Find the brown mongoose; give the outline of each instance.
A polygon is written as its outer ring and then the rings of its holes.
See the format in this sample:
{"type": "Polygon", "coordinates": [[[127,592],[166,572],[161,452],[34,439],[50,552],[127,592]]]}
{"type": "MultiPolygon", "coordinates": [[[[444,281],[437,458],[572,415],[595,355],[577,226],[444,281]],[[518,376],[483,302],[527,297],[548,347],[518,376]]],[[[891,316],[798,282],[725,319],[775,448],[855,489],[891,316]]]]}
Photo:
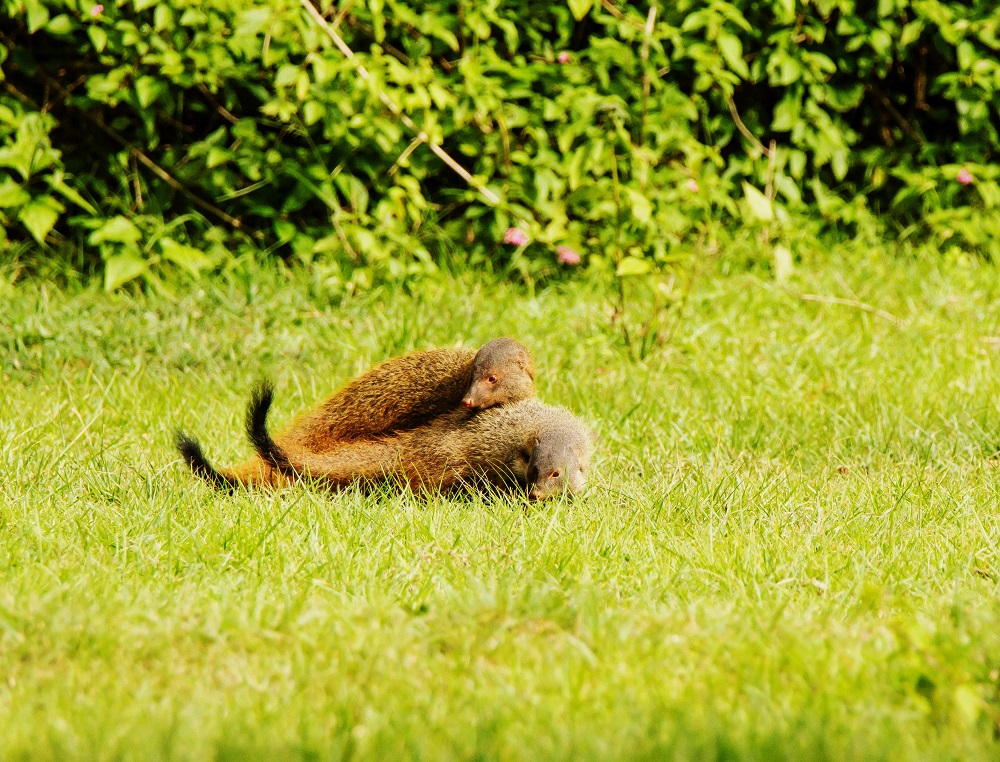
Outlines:
{"type": "MultiPolygon", "coordinates": [[[[534,365],[526,348],[511,338],[502,337],[489,342],[479,349],[440,349],[417,352],[381,363],[347,384],[313,409],[301,415],[274,439],[282,446],[314,452],[322,452],[341,442],[413,428],[461,405],[470,409],[482,409],[518,401],[534,395],[534,365]]],[[[216,470],[209,465],[197,441],[179,431],[176,436],[176,446],[193,472],[220,486],[250,485],[281,486],[290,482],[258,456],[232,469],[216,470]]]]}
{"type": "Polygon", "coordinates": [[[551,407],[530,399],[471,414],[461,409],[450,411],[418,427],[364,440],[345,441],[324,452],[281,446],[267,432],[266,417],[273,398],[272,386],[263,383],[253,394],[247,413],[248,430],[259,455],[285,476],[301,475],[338,488],[356,481],[371,482],[400,477],[412,487],[446,489],[478,479],[498,485],[514,481],[528,488],[530,498],[539,499],[565,493],[572,494],[583,490],[592,449],[591,436],[585,424],[564,409],[551,407]]]}

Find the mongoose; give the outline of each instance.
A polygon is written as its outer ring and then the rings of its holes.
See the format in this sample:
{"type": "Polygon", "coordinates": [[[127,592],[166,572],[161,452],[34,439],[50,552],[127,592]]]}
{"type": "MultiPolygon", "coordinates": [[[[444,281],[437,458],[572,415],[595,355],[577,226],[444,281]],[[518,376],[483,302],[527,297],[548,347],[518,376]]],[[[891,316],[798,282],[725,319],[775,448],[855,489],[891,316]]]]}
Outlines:
{"type": "Polygon", "coordinates": [[[265,420],[274,395],[271,385],[263,384],[253,393],[247,414],[248,432],[260,456],[285,476],[300,475],[316,479],[332,487],[341,487],[355,481],[372,482],[401,476],[411,487],[447,489],[470,481],[481,480],[498,485],[512,480],[528,488],[530,498],[539,499],[563,493],[573,494],[583,489],[592,448],[588,427],[567,411],[529,399],[471,414],[461,409],[450,411],[418,427],[364,440],[345,441],[322,453],[280,445],[269,436],[265,420]]]}
{"type": "MultiPolygon", "coordinates": [[[[372,437],[415,427],[459,406],[475,410],[514,402],[534,396],[534,365],[526,348],[511,338],[502,337],[488,342],[477,351],[470,349],[440,349],[417,352],[381,363],[347,384],[313,409],[301,415],[274,439],[280,446],[322,453],[340,442],[372,437]]],[[[233,469],[215,470],[208,462],[196,440],[178,431],[175,445],[193,472],[221,487],[231,487],[239,484],[281,486],[291,481],[257,456],[233,469]]]]}

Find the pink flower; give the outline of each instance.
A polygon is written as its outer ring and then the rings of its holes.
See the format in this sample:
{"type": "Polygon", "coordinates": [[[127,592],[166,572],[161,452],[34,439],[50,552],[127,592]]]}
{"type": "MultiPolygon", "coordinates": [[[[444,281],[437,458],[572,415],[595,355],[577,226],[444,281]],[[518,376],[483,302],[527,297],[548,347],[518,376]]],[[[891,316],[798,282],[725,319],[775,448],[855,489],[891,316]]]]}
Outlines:
{"type": "Polygon", "coordinates": [[[557,61],[561,64],[568,64],[571,60],[571,54],[567,51],[561,51],[557,57],[557,61]]]}
{"type": "Polygon", "coordinates": [[[511,227],[505,231],[503,243],[518,246],[525,245],[528,241],[528,234],[519,228],[511,227]]]}
{"type": "Polygon", "coordinates": [[[686,183],[686,188],[692,193],[697,193],[699,190],[699,186],[697,182],[694,178],[689,178],[686,183]]]}
{"type": "Polygon", "coordinates": [[[578,252],[570,247],[565,245],[562,245],[557,248],[558,257],[558,261],[564,264],[571,265],[576,265],[581,262],[581,258],[578,252]]]}
{"type": "Polygon", "coordinates": [[[90,11],[91,17],[96,17],[103,13],[104,9],[103,5],[98,4],[92,7],[90,11]]]}
{"type": "Polygon", "coordinates": [[[958,173],[956,178],[959,183],[963,185],[967,185],[972,184],[974,179],[970,171],[966,168],[962,168],[958,173]]]}

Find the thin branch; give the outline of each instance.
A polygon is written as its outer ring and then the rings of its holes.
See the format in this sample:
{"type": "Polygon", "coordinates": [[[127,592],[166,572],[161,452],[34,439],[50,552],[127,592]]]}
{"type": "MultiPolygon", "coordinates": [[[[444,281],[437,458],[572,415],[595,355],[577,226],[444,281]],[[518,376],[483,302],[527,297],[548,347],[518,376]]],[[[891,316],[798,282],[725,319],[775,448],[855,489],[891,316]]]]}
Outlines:
{"type": "Polygon", "coordinates": [[[822,295],[810,294],[798,294],[799,298],[803,300],[852,307],[875,315],[891,322],[901,329],[906,327],[907,323],[903,320],[888,312],[863,302],[856,300],[822,295]]]}
{"type": "MultiPolygon", "coordinates": [[[[347,16],[343,21],[353,29],[359,31],[373,41],[377,41],[375,32],[372,27],[356,19],[352,16],[347,16]]],[[[406,66],[412,66],[411,60],[407,55],[397,48],[383,40],[379,46],[406,66]]],[[[339,24],[334,24],[332,28],[336,29],[339,24]]]]}
{"type": "Polygon", "coordinates": [[[338,12],[332,24],[332,28],[336,30],[347,16],[355,4],[357,0],[348,0],[338,12]]]}
{"type": "Polygon", "coordinates": [[[776,141],[771,140],[769,146],[767,172],[765,188],[765,195],[768,200],[773,201],[776,194],[776,190],[774,186],[774,181],[776,157],[776,141]]]}
{"type": "Polygon", "coordinates": [[[223,118],[232,124],[236,124],[238,120],[235,116],[219,103],[209,89],[202,82],[197,85],[199,90],[223,118]]]}
{"type": "Polygon", "coordinates": [[[69,85],[54,99],[46,102],[42,109],[42,114],[50,111],[87,80],[88,76],[84,74],[79,76],[76,80],[69,85]]]}
{"type": "Polygon", "coordinates": [[[387,174],[390,176],[394,175],[400,165],[401,166],[424,140],[425,136],[421,134],[414,139],[397,159],[393,166],[390,169],[387,174]]]}
{"type": "MultiPolygon", "coordinates": [[[[654,27],[657,8],[655,1],[650,6],[645,27],[643,41],[640,55],[643,73],[642,82],[642,106],[637,139],[637,144],[640,149],[644,143],[646,122],[648,111],[648,103],[651,90],[651,79],[648,67],[649,49],[654,27]]],[[[648,177],[648,163],[644,157],[640,156],[641,166],[640,188],[645,189],[648,177]]]]}
{"type": "Polygon", "coordinates": [[[612,3],[611,0],[601,0],[601,4],[605,11],[620,21],[640,30],[643,28],[641,24],[639,24],[625,16],[625,14],[612,3]]]}
{"type": "MultiPolygon", "coordinates": [[[[500,199],[496,194],[475,178],[443,149],[429,140],[427,134],[418,128],[409,116],[381,89],[377,89],[376,94],[383,105],[422,140],[427,143],[430,149],[468,184],[475,189],[489,202],[494,205],[499,205],[500,199]]],[[[344,56],[353,63],[358,74],[365,82],[371,83],[372,76],[347,44],[316,9],[309,0],[300,0],[301,4],[317,24],[324,30],[344,56]]]]}
{"type": "Polygon", "coordinates": [[[741,119],[731,96],[726,93],[725,99],[731,115],[738,129],[749,142],[763,155],[771,157],[771,153],[746,126],[741,119]]]}
{"type": "Polygon", "coordinates": [[[141,210],[144,206],[144,203],[142,193],[141,182],[138,168],[135,157],[132,157],[133,175],[133,179],[134,193],[136,201],[136,207],[141,210]]]}

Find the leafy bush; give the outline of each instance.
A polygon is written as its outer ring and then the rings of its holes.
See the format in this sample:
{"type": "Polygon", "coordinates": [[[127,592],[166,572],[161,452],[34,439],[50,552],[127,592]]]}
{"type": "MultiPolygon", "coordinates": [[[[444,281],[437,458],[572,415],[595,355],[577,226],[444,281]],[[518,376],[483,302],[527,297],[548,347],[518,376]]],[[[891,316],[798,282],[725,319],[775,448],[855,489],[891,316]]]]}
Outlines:
{"type": "Polygon", "coordinates": [[[104,7],[87,0],[0,0],[4,20],[0,41],[4,89],[0,98],[0,209],[10,242],[84,251],[102,260],[108,288],[141,276],[154,283],[160,262],[198,270],[225,262],[239,241],[313,262],[328,288],[349,288],[434,268],[444,256],[479,266],[512,267],[531,277],[576,262],[578,252],[598,264],[611,257],[620,275],[642,274],[706,246],[725,220],[746,220],[761,229],[761,241],[794,247],[795,237],[826,229],[869,232],[876,226],[1000,258],[1000,187],[994,158],[1000,143],[1000,10],[989,0],[882,0],[876,5],[845,0],[685,1],[659,7],[613,0],[442,2],[372,0],[325,12],[372,77],[367,82],[299,3],[288,0],[254,4],[229,0],[128,0],[104,7]],[[494,206],[456,175],[386,108],[381,93],[502,199],[494,206]]]}

